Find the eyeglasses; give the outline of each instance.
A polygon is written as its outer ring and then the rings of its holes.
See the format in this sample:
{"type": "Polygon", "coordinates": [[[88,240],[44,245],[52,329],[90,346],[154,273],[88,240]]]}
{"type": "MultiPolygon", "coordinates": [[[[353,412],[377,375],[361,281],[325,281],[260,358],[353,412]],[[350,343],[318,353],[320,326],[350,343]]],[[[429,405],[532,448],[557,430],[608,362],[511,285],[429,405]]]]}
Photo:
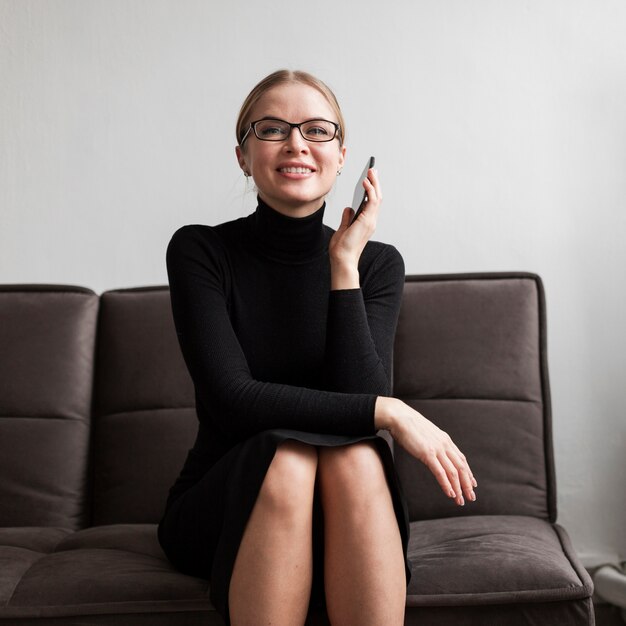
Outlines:
{"type": "Polygon", "coordinates": [[[250,131],[253,131],[255,136],[260,140],[265,141],[286,141],[290,135],[292,129],[297,128],[304,139],[311,142],[329,142],[333,140],[338,136],[340,129],[340,125],[334,122],[322,119],[312,119],[298,124],[289,122],[276,118],[266,118],[251,122],[249,127],[240,141],[241,147],[249,135],[250,131]]]}

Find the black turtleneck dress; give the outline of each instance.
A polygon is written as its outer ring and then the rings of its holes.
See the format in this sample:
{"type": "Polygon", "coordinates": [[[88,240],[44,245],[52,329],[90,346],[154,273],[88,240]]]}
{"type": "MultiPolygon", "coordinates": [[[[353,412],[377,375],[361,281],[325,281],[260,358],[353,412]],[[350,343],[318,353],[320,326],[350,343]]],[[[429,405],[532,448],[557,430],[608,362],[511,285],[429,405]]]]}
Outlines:
{"type": "MultiPolygon", "coordinates": [[[[166,256],[173,315],[181,350],[194,383],[199,428],[197,438],[170,493],[158,531],[160,543],[171,562],[183,572],[210,579],[210,597],[216,608],[228,623],[228,588],[240,541],[260,488],[278,445],[289,439],[317,446],[339,446],[370,438],[376,443],[384,466],[402,538],[408,583],[410,570],[406,554],[408,539],[408,518],[387,442],[376,434],[373,409],[378,395],[390,395],[392,351],[404,280],[404,263],[394,246],[368,241],[359,261],[360,289],[331,290],[328,244],[334,231],[323,224],[324,207],[306,218],[290,218],[275,211],[260,199],[255,213],[217,226],[187,225],[174,232],[166,256]]],[[[317,493],[314,506],[314,564],[313,605],[323,601],[323,525],[317,493]]]]}

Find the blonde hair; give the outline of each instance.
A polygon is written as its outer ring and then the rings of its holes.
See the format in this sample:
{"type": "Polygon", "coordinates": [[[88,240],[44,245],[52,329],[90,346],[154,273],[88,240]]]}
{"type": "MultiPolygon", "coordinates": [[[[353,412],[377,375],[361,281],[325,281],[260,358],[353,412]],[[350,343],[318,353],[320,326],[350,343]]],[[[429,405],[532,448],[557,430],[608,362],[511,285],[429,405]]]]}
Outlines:
{"type": "Polygon", "coordinates": [[[335,113],[340,127],[337,135],[342,146],[345,141],[345,121],[336,97],[330,88],[322,81],[309,73],[302,71],[284,69],[276,71],[262,79],[251,91],[242,104],[238,117],[236,127],[236,135],[238,144],[240,144],[251,120],[249,118],[252,110],[255,105],[264,94],[276,86],[289,83],[299,83],[307,85],[315,89],[323,95],[335,113]]]}

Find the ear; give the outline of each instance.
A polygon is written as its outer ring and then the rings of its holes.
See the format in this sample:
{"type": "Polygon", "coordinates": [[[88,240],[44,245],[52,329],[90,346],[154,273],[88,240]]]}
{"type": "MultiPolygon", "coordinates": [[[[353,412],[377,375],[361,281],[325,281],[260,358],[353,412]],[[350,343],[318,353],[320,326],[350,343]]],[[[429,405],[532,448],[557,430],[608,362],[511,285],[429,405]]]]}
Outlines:
{"type": "Polygon", "coordinates": [[[347,150],[345,145],[341,146],[339,151],[338,170],[341,170],[343,167],[345,162],[346,152],[347,150]]]}
{"type": "Polygon", "coordinates": [[[250,172],[248,167],[246,163],[242,148],[240,146],[236,146],[235,150],[238,162],[240,167],[246,176],[250,176],[250,172]]]}

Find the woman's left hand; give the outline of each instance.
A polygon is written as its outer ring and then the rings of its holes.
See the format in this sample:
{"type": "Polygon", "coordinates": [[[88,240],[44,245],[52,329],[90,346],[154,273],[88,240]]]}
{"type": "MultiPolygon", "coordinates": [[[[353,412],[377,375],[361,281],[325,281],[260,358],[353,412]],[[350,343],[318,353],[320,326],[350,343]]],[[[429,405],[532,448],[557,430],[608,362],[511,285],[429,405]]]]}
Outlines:
{"type": "Polygon", "coordinates": [[[375,231],[382,195],[377,171],[371,167],[363,184],[368,199],[358,218],[350,225],[355,212],[350,206],[344,209],[340,226],[331,239],[329,245],[329,251],[331,267],[331,289],[338,289],[359,288],[358,262],[365,246],[375,231]]]}

